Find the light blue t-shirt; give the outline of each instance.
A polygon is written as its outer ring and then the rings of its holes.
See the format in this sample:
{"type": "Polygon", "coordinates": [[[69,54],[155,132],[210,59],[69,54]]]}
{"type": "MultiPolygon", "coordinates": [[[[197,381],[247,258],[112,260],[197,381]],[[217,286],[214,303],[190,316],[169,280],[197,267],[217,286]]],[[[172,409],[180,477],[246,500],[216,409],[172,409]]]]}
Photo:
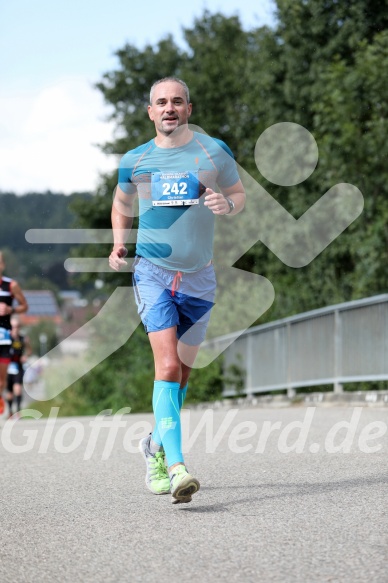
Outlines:
{"type": "Polygon", "coordinates": [[[206,186],[215,190],[232,186],[238,182],[239,176],[232,152],[223,141],[193,131],[193,138],[186,144],[176,148],[161,148],[155,145],[154,139],[128,152],[123,156],[119,168],[119,186],[127,195],[138,194],[139,200],[139,224],[136,253],[159,266],[176,271],[191,272],[198,271],[212,259],[215,215],[204,205],[203,191],[206,186]]]}

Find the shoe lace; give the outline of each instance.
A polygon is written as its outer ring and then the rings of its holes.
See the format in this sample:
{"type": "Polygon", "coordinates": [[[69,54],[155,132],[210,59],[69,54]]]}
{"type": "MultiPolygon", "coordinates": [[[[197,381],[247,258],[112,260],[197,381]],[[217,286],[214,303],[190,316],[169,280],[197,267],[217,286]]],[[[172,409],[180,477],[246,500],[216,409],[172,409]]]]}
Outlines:
{"type": "Polygon", "coordinates": [[[155,454],[153,466],[154,474],[157,478],[158,479],[160,479],[168,477],[167,469],[165,463],[165,457],[164,452],[159,452],[155,454]]]}

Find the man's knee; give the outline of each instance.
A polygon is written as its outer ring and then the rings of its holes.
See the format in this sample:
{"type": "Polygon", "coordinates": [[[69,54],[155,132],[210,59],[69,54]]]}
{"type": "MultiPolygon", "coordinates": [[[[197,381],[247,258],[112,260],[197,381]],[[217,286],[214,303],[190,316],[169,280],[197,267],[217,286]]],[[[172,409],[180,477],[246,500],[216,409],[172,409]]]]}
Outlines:
{"type": "Polygon", "coordinates": [[[179,359],[173,359],[169,358],[157,363],[156,364],[156,379],[169,381],[180,382],[181,376],[182,376],[181,365],[179,359]]]}

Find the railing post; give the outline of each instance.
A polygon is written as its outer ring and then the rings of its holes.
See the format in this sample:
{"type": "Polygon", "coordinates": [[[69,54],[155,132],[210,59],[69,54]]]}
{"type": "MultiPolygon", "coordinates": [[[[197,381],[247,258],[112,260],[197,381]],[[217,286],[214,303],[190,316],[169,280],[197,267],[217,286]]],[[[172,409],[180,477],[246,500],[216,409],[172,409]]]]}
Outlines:
{"type": "Polygon", "coordinates": [[[247,353],[246,364],[245,385],[245,389],[244,391],[247,396],[249,388],[252,393],[253,383],[253,346],[254,344],[252,334],[247,334],[247,353]]]}
{"type": "Polygon", "coordinates": [[[287,321],[287,395],[290,399],[294,398],[296,394],[296,390],[291,384],[292,380],[291,369],[291,360],[290,356],[291,338],[291,323],[287,321]]]}
{"type": "Polygon", "coordinates": [[[342,374],[342,327],[341,314],[338,308],[334,313],[334,385],[333,387],[334,393],[343,393],[343,385],[339,380],[342,374]]]}

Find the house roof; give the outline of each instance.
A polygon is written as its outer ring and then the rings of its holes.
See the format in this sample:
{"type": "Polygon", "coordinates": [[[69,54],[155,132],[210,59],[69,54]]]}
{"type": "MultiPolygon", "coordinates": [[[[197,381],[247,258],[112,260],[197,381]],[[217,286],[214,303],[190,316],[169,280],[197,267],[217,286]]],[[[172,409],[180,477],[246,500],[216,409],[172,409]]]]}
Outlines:
{"type": "Polygon", "coordinates": [[[57,301],[53,292],[49,290],[39,291],[41,290],[25,290],[23,291],[29,306],[28,310],[25,315],[27,316],[42,317],[54,317],[61,315],[57,301]]]}

